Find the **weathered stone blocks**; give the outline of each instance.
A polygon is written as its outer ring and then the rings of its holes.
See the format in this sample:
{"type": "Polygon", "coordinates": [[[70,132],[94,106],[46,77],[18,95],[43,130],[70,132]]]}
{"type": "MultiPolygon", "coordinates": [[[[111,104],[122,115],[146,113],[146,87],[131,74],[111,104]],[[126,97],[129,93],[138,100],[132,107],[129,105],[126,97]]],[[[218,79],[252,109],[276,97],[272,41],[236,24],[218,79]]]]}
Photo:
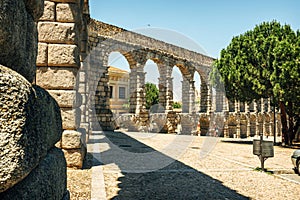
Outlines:
{"type": "Polygon", "coordinates": [[[58,103],[60,107],[65,108],[79,107],[81,104],[81,95],[74,90],[48,90],[48,91],[51,95],[58,103]]]}
{"type": "Polygon", "coordinates": [[[79,59],[79,51],[77,46],[75,45],[69,45],[53,44],[49,44],[48,49],[48,66],[66,66],[79,67],[80,60],[79,59]]]}
{"type": "Polygon", "coordinates": [[[64,153],[67,163],[67,167],[74,168],[82,168],[83,166],[83,161],[85,156],[86,150],[86,148],[82,145],[80,149],[62,149],[64,153]]]}
{"type": "Polygon", "coordinates": [[[79,127],[80,123],[80,109],[78,108],[73,109],[67,108],[61,108],[61,115],[63,120],[62,125],[63,123],[63,129],[66,130],[75,130],[79,127]]]}
{"type": "Polygon", "coordinates": [[[46,156],[48,150],[54,146],[56,142],[60,140],[62,132],[62,127],[60,111],[58,104],[55,101],[45,90],[37,86],[33,86],[22,76],[10,69],[0,65],[0,111],[0,121],[1,119],[0,128],[0,170],[1,168],[0,175],[0,192],[3,192],[27,176],[33,168],[37,166],[42,158],[46,156]]]}
{"type": "Polygon", "coordinates": [[[47,89],[51,89],[55,90],[56,89],[71,90],[75,88],[77,69],[73,68],[69,68],[53,67],[49,68],[45,67],[40,67],[37,69],[36,82],[37,84],[42,87],[47,89]]]}
{"type": "Polygon", "coordinates": [[[66,165],[66,161],[63,154],[62,150],[56,148],[52,148],[44,159],[42,159],[39,165],[34,169],[31,172],[27,177],[13,187],[2,193],[0,193],[0,199],[2,200],[37,199],[55,199],[60,200],[68,196],[67,186],[66,165]]]}
{"type": "Polygon", "coordinates": [[[45,4],[44,8],[44,12],[42,16],[39,20],[42,21],[46,20],[49,21],[54,21],[55,19],[55,3],[50,1],[45,1],[44,4],[45,4]]]}
{"type": "MultiPolygon", "coordinates": [[[[80,55],[83,51],[81,46],[83,41],[88,41],[82,39],[83,36],[82,29],[84,25],[82,9],[84,1],[82,0],[49,0],[45,2],[45,10],[44,14],[38,23],[39,39],[39,52],[37,62],[38,67],[36,77],[36,84],[47,89],[51,95],[58,103],[61,109],[62,123],[64,131],[64,135],[60,142],[56,143],[56,146],[62,148],[78,152],[85,156],[81,151],[84,141],[78,140],[78,132],[80,124],[81,114],[80,107],[82,102],[82,98],[79,91],[77,90],[80,82],[78,73],[80,66],[80,55]]],[[[82,166],[82,159],[78,159],[81,160],[81,164],[74,164],[77,166],[82,166]]],[[[73,166],[68,160],[68,167],[73,166]]]]}
{"type": "Polygon", "coordinates": [[[79,8],[77,4],[67,3],[58,3],[56,7],[56,17],[57,21],[62,22],[78,22],[79,20],[79,8]]]}
{"type": "Polygon", "coordinates": [[[49,22],[45,22],[43,21],[38,23],[39,41],[42,42],[64,44],[62,43],[69,44],[74,44],[78,41],[77,40],[76,36],[77,30],[75,26],[75,23],[69,23],[49,22]]]}
{"type": "Polygon", "coordinates": [[[65,130],[62,135],[62,145],[61,143],[62,148],[67,149],[76,149],[81,148],[82,142],[82,133],[81,133],[77,131],[69,130],[65,130]]]}
{"type": "Polygon", "coordinates": [[[37,66],[47,66],[48,60],[48,44],[46,43],[38,43],[38,53],[37,60],[36,62],[37,66]]]}

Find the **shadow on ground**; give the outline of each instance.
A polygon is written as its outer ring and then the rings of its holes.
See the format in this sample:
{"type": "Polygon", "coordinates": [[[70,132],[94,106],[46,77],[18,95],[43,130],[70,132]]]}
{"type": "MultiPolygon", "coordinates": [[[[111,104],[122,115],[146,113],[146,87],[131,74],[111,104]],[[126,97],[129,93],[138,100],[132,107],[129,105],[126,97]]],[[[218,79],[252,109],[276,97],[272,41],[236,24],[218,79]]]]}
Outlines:
{"type": "MultiPolygon", "coordinates": [[[[101,159],[105,160],[104,163],[108,164],[106,161],[110,161],[110,163],[115,163],[119,168],[123,176],[118,178],[119,183],[118,186],[120,190],[117,195],[112,199],[123,199],[127,200],[148,199],[154,200],[159,199],[182,199],[186,200],[199,199],[215,199],[219,200],[226,199],[230,200],[239,199],[250,199],[225,186],[220,181],[213,178],[165,155],[121,132],[105,132],[101,134],[105,136],[105,137],[101,139],[90,140],[89,143],[101,143],[109,141],[110,149],[101,153],[101,159]],[[133,153],[138,160],[140,155],[152,153],[158,155],[158,162],[162,162],[161,158],[166,161],[167,165],[154,171],[148,171],[143,168],[143,166],[147,161],[139,160],[140,167],[145,170],[137,170],[134,165],[133,170],[128,169],[128,163],[122,155],[115,155],[123,153],[117,153],[120,152],[128,152],[133,153]],[[109,152],[114,150],[116,146],[120,150],[117,152],[109,152]]],[[[102,162],[94,158],[99,158],[99,152],[94,152],[92,155],[94,159],[93,165],[101,165],[102,162]]]]}

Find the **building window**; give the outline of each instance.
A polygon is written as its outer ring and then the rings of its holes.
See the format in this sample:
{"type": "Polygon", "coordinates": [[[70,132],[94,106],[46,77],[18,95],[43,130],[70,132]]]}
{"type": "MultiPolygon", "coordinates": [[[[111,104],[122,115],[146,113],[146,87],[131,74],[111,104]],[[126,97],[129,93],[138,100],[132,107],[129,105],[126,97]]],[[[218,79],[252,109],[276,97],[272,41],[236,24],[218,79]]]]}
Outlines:
{"type": "Polygon", "coordinates": [[[125,87],[119,87],[119,99],[125,99],[126,97],[126,96],[125,93],[126,95],[125,91],[126,91],[125,87]]]}
{"type": "Polygon", "coordinates": [[[110,98],[113,98],[113,86],[110,86],[110,98]]]}

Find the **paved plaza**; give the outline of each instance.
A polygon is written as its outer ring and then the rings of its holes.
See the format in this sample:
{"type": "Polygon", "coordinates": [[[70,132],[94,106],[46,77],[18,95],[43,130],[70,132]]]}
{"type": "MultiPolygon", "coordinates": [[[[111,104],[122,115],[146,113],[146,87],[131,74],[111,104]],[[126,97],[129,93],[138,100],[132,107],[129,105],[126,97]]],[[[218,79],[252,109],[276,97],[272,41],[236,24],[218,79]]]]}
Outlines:
{"type": "Polygon", "coordinates": [[[275,157],[268,159],[265,163],[268,173],[263,173],[255,170],[260,164],[258,157],[252,154],[252,144],[246,144],[222,142],[221,138],[162,134],[113,132],[94,132],[88,145],[89,156],[93,155],[93,166],[91,170],[91,199],[98,199],[260,199],[298,199],[300,194],[300,178],[293,173],[290,156],[294,149],[275,147],[275,157]]]}

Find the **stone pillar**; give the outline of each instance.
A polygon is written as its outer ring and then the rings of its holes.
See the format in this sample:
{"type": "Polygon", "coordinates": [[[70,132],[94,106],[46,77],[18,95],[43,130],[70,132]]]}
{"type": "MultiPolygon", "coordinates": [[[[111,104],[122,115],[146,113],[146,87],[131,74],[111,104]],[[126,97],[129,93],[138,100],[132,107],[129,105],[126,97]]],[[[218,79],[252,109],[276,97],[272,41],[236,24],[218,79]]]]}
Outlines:
{"type": "Polygon", "coordinates": [[[52,96],[56,99],[61,109],[61,113],[63,121],[63,137],[71,134],[71,137],[77,139],[80,144],[79,146],[70,146],[62,142],[60,147],[63,149],[67,162],[68,167],[74,167],[81,168],[85,154],[85,139],[83,133],[78,131],[80,125],[81,109],[80,111],[81,98],[78,92],[79,85],[78,76],[77,77],[80,67],[80,54],[84,47],[81,43],[81,32],[86,24],[83,23],[83,0],[77,1],[68,1],[68,3],[64,0],[53,0],[51,1],[45,1],[44,13],[37,25],[39,38],[38,49],[36,84],[47,89],[52,96]]]}
{"type": "Polygon", "coordinates": [[[149,124],[149,114],[147,110],[146,109],[145,88],[145,74],[146,74],[143,69],[144,64],[140,63],[136,63],[136,65],[132,67],[130,75],[130,112],[136,114],[135,120],[134,121],[138,127],[140,131],[145,131],[146,126],[150,125],[149,124]]]}
{"type": "Polygon", "coordinates": [[[270,121],[269,125],[270,135],[273,136],[274,136],[274,128],[275,122],[274,115],[275,109],[274,111],[271,105],[271,98],[268,98],[268,112],[270,117],[270,121]]]}
{"type": "Polygon", "coordinates": [[[166,103],[165,108],[167,112],[172,111],[173,111],[173,76],[172,78],[170,74],[170,78],[169,76],[166,80],[167,93],[166,96],[166,103]]]}
{"type": "Polygon", "coordinates": [[[200,108],[200,112],[207,112],[209,113],[211,109],[211,89],[209,85],[202,80],[201,81],[201,95],[200,108]]]}
{"type": "Polygon", "coordinates": [[[88,112],[88,103],[89,89],[87,79],[88,81],[88,72],[87,65],[86,67],[82,61],[81,64],[80,70],[78,74],[79,78],[78,77],[79,85],[78,91],[80,95],[78,98],[80,98],[81,102],[80,111],[81,111],[80,116],[81,116],[80,121],[80,125],[81,131],[83,131],[84,132],[86,136],[85,140],[87,141],[88,140],[88,136],[90,133],[91,128],[90,126],[88,112]]]}
{"type": "Polygon", "coordinates": [[[137,101],[136,109],[136,113],[139,113],[147,108],[144,106],[146,105],[145,92],[145,72],[143,72],[143,68],[138,68],[138,70],[136,74],[137,76],[136,75],[137,81],[136,79],[137,86],[137,90],[136,103],[137,101]]]}
{"type": "Polygon", "coordinates": [[[105,72],[106,69],[103,66],[103,62],[108,59],[108,55],[102,51],[100,47],[98,47],[99,42],[98,35],[94,33],[90,33],[89,36],[89,54],[84,61],[84,65],[87,70],[87,78],[86,76],[88,82],[87,89],[87,112],[89,124],[92,130],[100,130],[100,127],[96,111],[96,102],[100,101],[101,97],[99,92],[95,92],[98,90],[99,91],[104,91],[104,84],[100,87],[98,89],[98,82],[105,72]],[[102,59],[99,58],[102,57],[102,59]]]}
{"type": "Polygon", "coordinates": [[[240,138],[241,129],[240,124],[240,103],[237,99],[234,104],[236,119],[237,123],[236,128],[236,132],[237,138],[240,138]]]}
{"type": "Polygon", "coordinates": [[[137,72],[136,68],[132,68],[130,74],[129,73],[130,81],[130,98],[129,102],[130,102],[129,112],[131,113],[135,113],[136,109],[136,104],[137,88],[137,72]]]}
{"type": "Polygon", "coordinates": [[[212,95],[213,97],[212,92],[212,86],[210,85],[208,85],[208,93],[207,104],[208,108],[207,106],[207,111],[210,115],[211,112],[213,112],[212,107],[212,95]]]}
{"type": "Polygon", "coordinates": [[[265,103],[265,99],[263,98],[260,99],[261,107],[261,111],[262,113],[266,112],[265,108],[266,109],[265,103]]]}
{"type": "Polygon", "coordinates": [[[172,66],[169,66],[169,62],[168,64],[158,64],[159,69],[160,73],[159,82],[159,101],[160,105],[164,108],[166,112],[171,111],[174,109],[172,108],[173,102],[173,78],[171,77],[172,75],[172,66]]]}
{"type": "Polygon", "coordinates": [[[135,65],[133,66],[129,66],[131,67],[130,78],[130,113],[134,113],[138,114],[139,113],[143,110],[145,110],[145,104],[146,106],[145,97],[145,74],[146,74],[143,69],[143,64],[139,63],[135,63],[135,65]]]}
{"type": "Polygon", "coordinates": [[[245,103],[245,108],[247,123],[247,127],[246,136],[249,137],[250,137],[251,133],[251,128],[250,113],[250,107],[248,103],[245,103]]]}
{"type": "Polygon", "coordinates": [[[184,79],[182,82],[182,113],[194,113],[196,112],[195,103],[195,90],[194,81],[189,81],[188,79],[184,79]]]}
{"type": "Polygon", "coordinates": [[[266,125],[267,127],[266,122],[266,113],[267,115],[266,110],[267,107],[266,106],[265,100],[263,97],[260,101],[261,103],[261,107],[262,123],[262,131],[264,135],[267,134],[268,131],[266,125]]]}
{"type": "Polygon", "coordinates": [[[223,100],[224,107],[224,111],[228,111],[229,113],[229,101],[227,97],[225,95],[224,97],[224,102],[223,100]]]}
{"type": "Polygon", "coordinates": [[[79,87],[78,91],[81,95],[81,104],[80,108],[81,112],[81,120],[80,125],[81,131],[85,132],[86,134],[86,141],[87,143],[89,137],[88,137],[91,133],[91,126],[89,118],[89,107],[90,103],[88,98],[89,96],[89,71],[90,69],[88,63],[84,61],[87,59],[89,51],[88,46],[88,30],[87,26],[89,18],[89,9],[88,0],[84,0],[83,14],[82,23],[82,28],[80,38],[80,47],[81,45],[80,52],[80,68],[78,82],[79,80],[79,87]]]}
{"type": "Polygon", "coordinates": [[[196,112],[195,103],[195,81],[190,81],[189,84],[189,113],[191,114],[196,112]]]}
{"type": "Polygon", "coordinates": [[[110,109],[110,98],[109,100],[110,95],[110,91],[108,83],[109,81],[108,68],[107,64],[103,64],[100,66],[102,69],[99,74],[100,74],[100,78],[98,80],[97,86],[96,88],[94,106],[95,104],[95,110],[97,118],[97,120],[100,126],[100,130],[112,130],[114,129],[113,118],[113,114],[111,110],[110,109]]]}
{"type": "Polygon", "coordinates": [[[235,100],[234,105],[234,112],[240,113],[238,112],[240,112],[240,102],[237,100],[235,100]]]}
{"type": "Polygon", "coordinates": [[[258,105],[257,101],[252,102],[254,103],[254,108],[256,116],[256,126],[255,133],[256,131],[255,135],[258,136],[260,135],[259,128],[260,130],[259,125],[259,118],[258,120],[259,116],[259,112],[258,114],[259,108],[258,110],[258,105]]]}
{"type": "Polygon", "coordinates": [[[184,77],[183,76],[182,87],[182,113],[189,113],[190,109],[190,84],[188,79],[184,77]]]}

